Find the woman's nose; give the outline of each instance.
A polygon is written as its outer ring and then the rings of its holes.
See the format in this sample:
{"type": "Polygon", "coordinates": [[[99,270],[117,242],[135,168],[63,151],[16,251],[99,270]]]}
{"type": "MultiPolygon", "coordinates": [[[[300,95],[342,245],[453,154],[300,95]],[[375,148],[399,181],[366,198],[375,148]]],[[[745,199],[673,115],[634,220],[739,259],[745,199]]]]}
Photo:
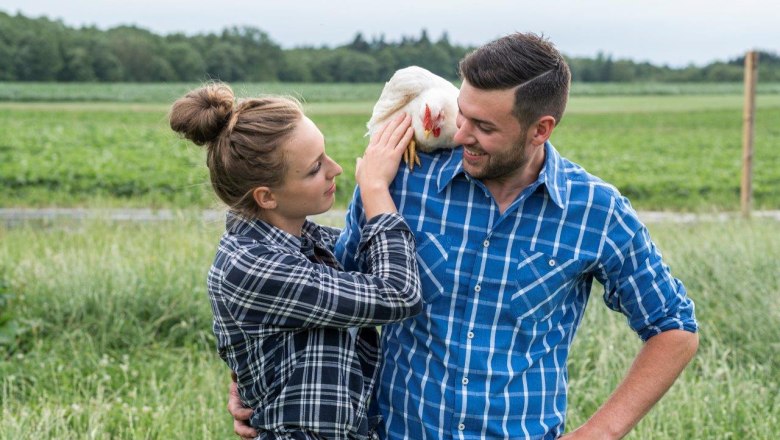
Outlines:
{"type": "Polygon", "coordinates": [[[331,163],[331,172],[330,174],[331,178],[335,177],[341,174],[342,174],[343,170],[341,166],[336,162],[329,157],[328,158],[328,159],[331,163]]]}

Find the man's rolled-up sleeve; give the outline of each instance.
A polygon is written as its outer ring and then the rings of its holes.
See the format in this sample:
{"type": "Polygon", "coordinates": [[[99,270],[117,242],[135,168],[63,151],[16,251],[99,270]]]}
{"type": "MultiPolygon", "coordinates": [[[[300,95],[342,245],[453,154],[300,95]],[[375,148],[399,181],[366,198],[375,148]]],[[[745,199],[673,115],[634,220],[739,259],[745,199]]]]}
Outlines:
{"type": "Polygon", "coordinates": [[[604,301],[613,310],[622,312],[627,318],[631,328],[645,341],[662,332],[674,329],[696,332],[698,328],[695,318],[693,301],[689,298],[682,282],[671,274],[671,270],[664,262],[661,254],[651,239],[646,228],[638,219],[634,211],[630,209],[617,209],[607,235],[601,264],[595,276],[605,287],[604,301]]]}

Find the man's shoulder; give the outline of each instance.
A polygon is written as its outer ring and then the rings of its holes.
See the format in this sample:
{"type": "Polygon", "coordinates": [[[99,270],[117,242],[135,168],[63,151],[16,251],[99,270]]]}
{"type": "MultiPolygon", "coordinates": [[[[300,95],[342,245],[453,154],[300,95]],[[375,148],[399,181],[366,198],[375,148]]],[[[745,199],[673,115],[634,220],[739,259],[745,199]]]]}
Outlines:
{"type": "Polygon", "coordinates": [[[596,205],[609,206],[624,199],[622,195],[616,186],[589,172],[582,166],[561,156],[562,171],[564,178],[571,193],[569,199],[572,200],[587,200],[592,204],[596,205]]]}
{"type": "Polygon", "coordinates": [[[460,148],[455,149],[449,149],[437,150],[428,153],[422,152],[418,152],[420,163],[410,166],[403,162],[399,165],[399,169],[394,181],[394,186],[396,190],[405,190],[409,188],[412,183],[414,188],[422,188],[427,181],[429,188],[438,188],[441,180],[453,175],[460,169],[460,148]]]}

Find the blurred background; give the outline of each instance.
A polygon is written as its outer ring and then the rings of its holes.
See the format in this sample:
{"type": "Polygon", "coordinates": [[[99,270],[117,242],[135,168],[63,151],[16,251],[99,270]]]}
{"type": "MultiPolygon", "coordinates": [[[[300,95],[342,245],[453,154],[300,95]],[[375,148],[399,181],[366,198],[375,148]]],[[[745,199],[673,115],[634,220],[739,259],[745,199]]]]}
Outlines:
{"type": "MultiPolygon", "coordinates": [[[[632,201],[670,266],[696,303],[702,339],[699,355],[668,394],[628,437],[634,439],[773,438],[780,426],[780,179],[780,31],[775,23],[780,6],[768,1],[552,2],[485,1],[371,2],[214,2],[167,0],[133,2],[4,0],[0,6],[0,439],[53,438],[232,438],[232,422],[225,410],[229,373],[216,353],[204,280],[223,227],[224,209],[212,195],[202,150],[178,138],[168,127],[167,112],[174,99],[210,80],[228,81],[240,97],[274,94],[295,95],[324,133],[329,154],[344,167],[333,212],[316,220],[339,227],[354,187],[354,160],[365,148],[365,125],[384,83],[397,68],[418,64],[458,84],[457,61],[472,48],[513,31],[545,34],[569,60],[574,79],[567,113],[550,140],[562,154],[615,186],[632,201]],[[758,52],[758,78],[753,133],[752,220],[739,216],[744,112],[744,56],[749,50],[758,52]]],[[[570,359],[569,427],[577,427],[604,401],[629,365],[640,345],[621,317],[601,305],[602,288],[597,285],[570,359]]]]}

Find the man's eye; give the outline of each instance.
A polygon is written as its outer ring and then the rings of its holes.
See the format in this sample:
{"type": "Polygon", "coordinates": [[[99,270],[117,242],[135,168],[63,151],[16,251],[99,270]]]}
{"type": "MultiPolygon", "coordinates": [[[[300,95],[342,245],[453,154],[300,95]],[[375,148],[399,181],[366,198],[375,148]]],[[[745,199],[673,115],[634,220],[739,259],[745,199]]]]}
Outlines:
{"type": "Polygon", "coordinates": [[[489,133],[493,132],[493,129],[489,127],[486,127],[482,125],[478,125],[479,130],[485,133],[489,133]]]}

